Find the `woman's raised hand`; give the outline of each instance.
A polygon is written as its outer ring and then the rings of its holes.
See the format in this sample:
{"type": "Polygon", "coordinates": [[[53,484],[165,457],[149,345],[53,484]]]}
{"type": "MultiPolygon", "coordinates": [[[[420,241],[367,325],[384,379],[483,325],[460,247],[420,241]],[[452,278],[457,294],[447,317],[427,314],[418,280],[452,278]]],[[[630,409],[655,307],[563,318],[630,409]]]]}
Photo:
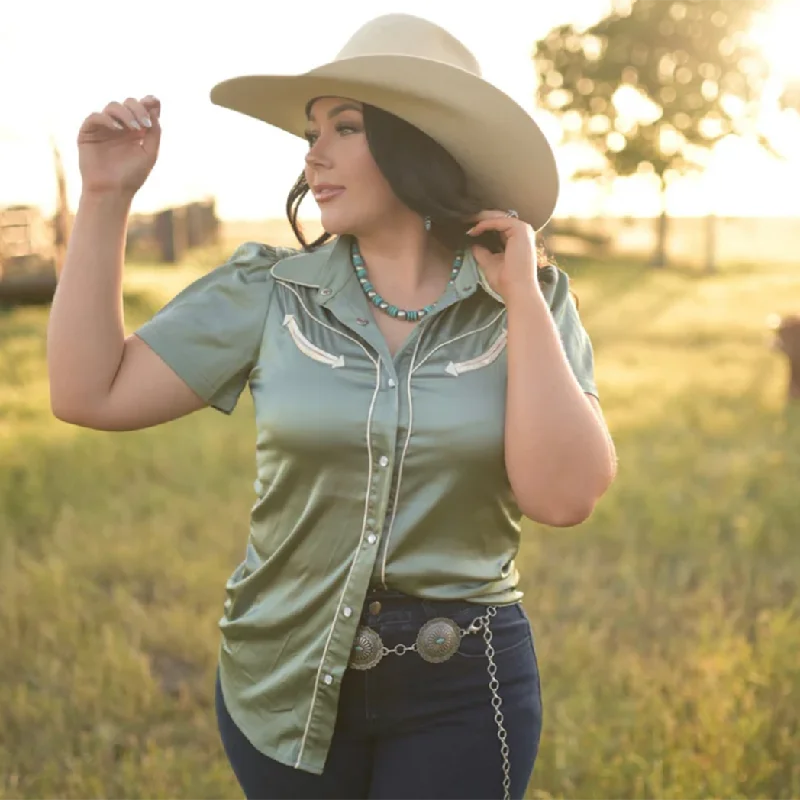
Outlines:
{"type": "Polygon", "coordinates": [[[161,134],[160,119],[161,101],[149,95],[139,100],[129,98],[123,102],[111,102],[100,112],[89,115],[81,125],[78,135],[79,161],[84,194],[118,194],[132,198],[148,177],[157,159],[161,134]]]}

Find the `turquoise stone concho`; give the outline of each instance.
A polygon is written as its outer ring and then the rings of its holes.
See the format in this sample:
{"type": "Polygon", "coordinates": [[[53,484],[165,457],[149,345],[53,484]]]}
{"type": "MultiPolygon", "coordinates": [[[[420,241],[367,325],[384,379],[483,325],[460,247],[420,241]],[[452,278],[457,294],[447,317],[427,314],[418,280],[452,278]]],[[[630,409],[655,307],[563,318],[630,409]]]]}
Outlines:
{"type": "Polygon", "coordinates": [[[387,653],[400,653],[414,650],[428,663],[440,663],[450,659],[459,648],[461,637],[461,632],[458,626],[453,620],[446,618],[436,618],[428,621],[420,628],[414,645],[410,647],[399,645],[393,649],[386,648],[377,632],[370,627],[360,626],[357,630],[350,657],[349,666],[357,670],[367,670],[376,666],[387,653]]]}
{"type": "Polygon", "coordinates": [[[416,644],[419,655],[425,660],[431,663],[440,663],[449,659],[458,650],[461,638],[459,628],[453,620],[446,618],[436,618],[430,620],[423,625],[418,634],[416,644]]]}
{"type": "Polygon", "coordinates": [[[355,640],[351,651],[350,666],[355,669],[360,670],[370,669],[379,663],[383,655],[383,643],[378,633],[371,628],[362,626],[358,628],[355,640]]]}

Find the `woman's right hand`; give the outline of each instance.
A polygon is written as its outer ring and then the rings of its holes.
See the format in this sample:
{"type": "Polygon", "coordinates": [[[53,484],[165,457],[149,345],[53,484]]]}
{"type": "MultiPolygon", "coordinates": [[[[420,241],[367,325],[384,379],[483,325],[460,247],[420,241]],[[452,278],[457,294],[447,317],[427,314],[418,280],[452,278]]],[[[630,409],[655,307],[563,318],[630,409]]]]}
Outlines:
{"type": "Polygon", "coordinates": [[[120,194],[132,198],[148,177],[157,158],[161,134],[160,120],[160,101],[151,95],[138,100],[129,98],[122,103],[110,102],[101,113],[94,113],[85,119],[78,133],[79,162],[84,193],[97,194],[120,194]]]}

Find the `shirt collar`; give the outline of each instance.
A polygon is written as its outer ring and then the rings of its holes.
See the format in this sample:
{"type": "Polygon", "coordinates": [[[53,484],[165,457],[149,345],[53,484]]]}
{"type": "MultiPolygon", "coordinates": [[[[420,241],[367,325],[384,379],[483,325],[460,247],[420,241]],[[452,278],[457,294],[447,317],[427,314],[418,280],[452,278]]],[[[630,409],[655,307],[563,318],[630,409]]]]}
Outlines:
{"type": "MultiPolygon", "coordinates": [[[[354,274],[350,259],[350,237],[340,236],[334,240],[325,244],[311,252],[302,252],[279,261],[272,267],[272,273],[275,278],[311,288],[317,289],[318,300],[323,306],[331,301],[348,283],[354,274]]],[[[465,298],[473,294],[479,286],[498,303],[505,305],[502,297],[492,289],[470,249],[466,249],[462,266],[455,280],[454,287],[459,299],[465,298]]]]}

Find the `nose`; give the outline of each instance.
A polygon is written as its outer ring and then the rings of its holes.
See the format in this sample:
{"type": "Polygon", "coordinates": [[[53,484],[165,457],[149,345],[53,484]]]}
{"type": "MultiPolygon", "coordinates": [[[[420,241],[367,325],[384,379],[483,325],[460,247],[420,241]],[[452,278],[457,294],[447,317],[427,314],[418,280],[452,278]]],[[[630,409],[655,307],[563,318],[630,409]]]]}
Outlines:
{"type": "Polygon", "coordinates": [[[329,166],[330,160],[326,152],[327,147],[324,143],[323,137],[321,135],[309,149],[305,157],[305,161],[308,166],[329,166]]]}

